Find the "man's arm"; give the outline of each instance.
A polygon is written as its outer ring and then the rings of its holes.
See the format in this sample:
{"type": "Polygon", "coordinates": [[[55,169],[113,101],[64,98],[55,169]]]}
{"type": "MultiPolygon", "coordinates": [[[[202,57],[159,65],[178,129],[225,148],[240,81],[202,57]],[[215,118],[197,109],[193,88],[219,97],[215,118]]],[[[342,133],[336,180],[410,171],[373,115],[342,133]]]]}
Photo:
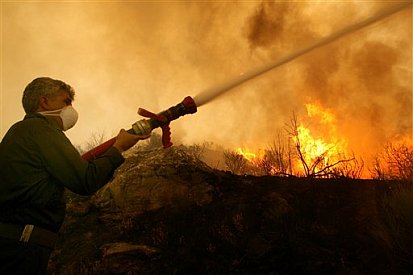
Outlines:
{"type": "Polygon", "coordinates": [[[64,134],[58,130],[51,127],[44,127],[40,135],[37,139],[41,156],[45,165],[46,170],[55,178],[71,191],[81,195],[88,195],[92,194],[102,187],[112,178],[114,170],[124,162],[124,159],[119,151],[113,147],[109,149],[106,153],[92,161],[88,162],[82,159],[79,153],[64,134]]]}

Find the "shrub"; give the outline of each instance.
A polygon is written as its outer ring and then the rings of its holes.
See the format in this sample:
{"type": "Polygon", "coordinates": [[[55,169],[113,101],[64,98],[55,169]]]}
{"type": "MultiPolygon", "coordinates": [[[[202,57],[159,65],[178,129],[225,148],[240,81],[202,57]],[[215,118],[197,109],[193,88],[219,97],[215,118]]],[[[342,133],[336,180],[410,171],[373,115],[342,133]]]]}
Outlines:
{"type": "Polygon", "coordinates": [[[231,172],[235,174],[245,174],[248,162],[242,155],[236,152],[228,150],[224,150],[223,154],[224,156],[224,161],[226,165],[231,172]]]}
{"type": "Polygon", "coordinates": [[[397,144],[389,143],[384,146],[383,152],[376,157],[372,173],[372,177],[377,179],[386,180],[391,179],[406,180],[413,181],[413,147],[405,144],[397,144]]]}

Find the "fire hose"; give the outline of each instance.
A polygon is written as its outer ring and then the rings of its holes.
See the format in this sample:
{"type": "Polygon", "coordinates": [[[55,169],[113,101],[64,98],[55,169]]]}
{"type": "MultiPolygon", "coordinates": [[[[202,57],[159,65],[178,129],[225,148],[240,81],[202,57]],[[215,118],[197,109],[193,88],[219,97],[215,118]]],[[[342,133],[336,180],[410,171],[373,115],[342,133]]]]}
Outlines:
{"type": "MultiPolygon", "coordinates": [[[[162,130],[162,139],[163,147],[166,148],[172,146],[170,128],[169,126],[170,122],[178,118],[187,114],[192,114],[198,111],[194,100],[190,96],[186,96],[182,102],[158,114],[156,114],[141,108],[138,109],[138,114],[146,118],[138,121],[133,124],[131,129],[127,130],[128,133],[139,135],[148,135],[156,128],[160,127],[162,130]]],[[[82,155],[82,159],[89,161],[105,153],[116,141],[116,137],[114,137],[92,149],[82,155]]]]}

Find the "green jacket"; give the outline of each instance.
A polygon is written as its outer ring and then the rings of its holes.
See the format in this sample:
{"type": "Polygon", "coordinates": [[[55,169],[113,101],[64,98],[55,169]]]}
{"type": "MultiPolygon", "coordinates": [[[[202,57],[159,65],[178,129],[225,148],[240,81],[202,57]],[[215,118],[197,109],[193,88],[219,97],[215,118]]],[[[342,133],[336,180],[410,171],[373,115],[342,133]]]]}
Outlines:
{"type": "Polygon", "coordinates": [[[102,156],[92,161],[88,162],[82,159],[79,153],[69,140],[56,124],[37,113],[26,115],[23,120],[13,125],[4,137],[0,144],[0,222],[5,222],[23,224],[31,224],[57,232],[62,224],[65,214],[65,203],[63,197],[64,187],[80,195],[88,195],[92,194],[102,187],[112,178],[114,170],[123,163],[124,159],[117,149],[112,147],[102,156]]]}

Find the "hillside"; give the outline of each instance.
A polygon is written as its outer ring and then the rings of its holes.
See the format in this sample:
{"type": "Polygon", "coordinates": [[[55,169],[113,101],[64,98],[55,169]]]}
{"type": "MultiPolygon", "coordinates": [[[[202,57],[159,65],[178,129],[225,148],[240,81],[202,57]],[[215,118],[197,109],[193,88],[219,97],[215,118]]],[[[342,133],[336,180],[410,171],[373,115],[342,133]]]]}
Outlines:
{"type": "Polygon", "coordinates": [[[337,179],[311,179],[303,178],[239,176],[226,172],[214,170],[188,153],[182,145],[164,150],[138,151],[130,155],[122,166],[118,169],[112,182],[90,198],[68,194],[68,215],[61,230],[59,239],[50,263],[50,271],[55,274],[280,274],[413,274],[413,234],[413,197],[412,184],[407,182],[337,179]]]}

